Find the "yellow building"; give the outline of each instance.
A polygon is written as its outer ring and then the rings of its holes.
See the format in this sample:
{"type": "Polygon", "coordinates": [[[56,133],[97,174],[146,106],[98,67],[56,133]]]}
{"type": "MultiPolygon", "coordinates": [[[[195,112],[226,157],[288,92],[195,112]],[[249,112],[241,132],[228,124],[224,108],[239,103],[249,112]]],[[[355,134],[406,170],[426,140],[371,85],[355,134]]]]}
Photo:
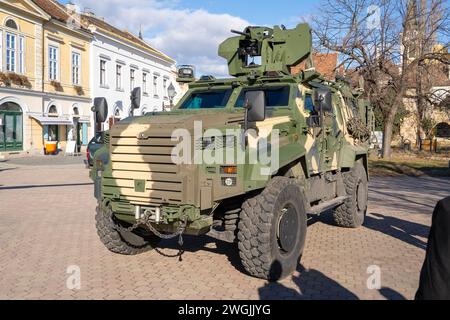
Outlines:
{"type": "Polygon", "coordinates": [[[0,0],[0,7],[0,134],[0,153],[43,153],[45,144],[50,141],[55,141],[60,149],[64,151],[67,139],[75,141],[79,147],[89,141],[91,98],[90,100],[89,45],[92,38],[91,33],[79,24],[75,13],[68,12],[65,7],[52,0],[0,0]]]}

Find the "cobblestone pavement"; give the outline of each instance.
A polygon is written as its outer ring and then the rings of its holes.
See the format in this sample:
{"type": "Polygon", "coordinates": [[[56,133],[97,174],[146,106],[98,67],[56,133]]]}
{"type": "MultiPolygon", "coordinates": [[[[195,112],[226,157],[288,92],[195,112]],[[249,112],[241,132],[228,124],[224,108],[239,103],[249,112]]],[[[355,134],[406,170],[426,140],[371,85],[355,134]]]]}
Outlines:
{"type": "MultiPolygon", "coordinates": [[[[95,201],[87,170],[80,164],[47,167],[15,165],[10,163],[0,163],[0,299],[246,299],[412,299],[418,285],[419,272],[424,257],[432,210],[438,200],[450,194],[450,180],[431,178],[376,178],[370,184],[370,210],[364,227],[357,229],[344,229],[333,226],[328,213],[310,221],[305,252],[297,272],[280,283],[270,283],[247,276],[242,269],[236,249],[233,245],[217,242],[207,237],[185,237],[185,251],[181,262],[174,258],[168,258],[155,251],[136,256],[121,256],[108,252],[97,238],[94,222],[95,201]],[[368,269],[372,264],[381,267],[381,290],[367,289],[368,269]],[[79,266],[81,273],[81,290],[71,290],[66,287],[71,266],[79,266]]],[[[177,254],[176,240],[163,242],[160,251],[165,255],[177,254]]]]}

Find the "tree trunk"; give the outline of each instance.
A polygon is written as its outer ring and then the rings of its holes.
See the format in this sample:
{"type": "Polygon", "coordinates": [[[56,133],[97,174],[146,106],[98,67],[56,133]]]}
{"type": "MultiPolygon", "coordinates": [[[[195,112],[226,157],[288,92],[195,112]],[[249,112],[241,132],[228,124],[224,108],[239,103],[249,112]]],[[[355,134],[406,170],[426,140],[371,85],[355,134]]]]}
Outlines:
{"type": "Polygon", "coordinates": [[[393,127],[394,117],[389,114],[387,118],[386,116],[384,127],[383,140],[383,144],[382,155],[383,159],[390,159],[391,157],[391,146],[393,127]]]}

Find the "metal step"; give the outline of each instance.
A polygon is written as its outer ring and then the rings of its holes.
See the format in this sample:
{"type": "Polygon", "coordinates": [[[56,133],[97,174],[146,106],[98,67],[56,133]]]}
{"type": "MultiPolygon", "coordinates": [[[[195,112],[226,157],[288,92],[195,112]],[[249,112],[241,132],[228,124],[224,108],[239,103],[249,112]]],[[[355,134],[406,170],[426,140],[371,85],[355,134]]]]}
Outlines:
{"type": "Polygon", "coordinates": [[[333,208],[341,204],[350,197],[346,196],[341,196],[325,202],[319,203],[318,205],[311,207],[307,210],[307,214],[319,214],[325,211],[333,208]]]}

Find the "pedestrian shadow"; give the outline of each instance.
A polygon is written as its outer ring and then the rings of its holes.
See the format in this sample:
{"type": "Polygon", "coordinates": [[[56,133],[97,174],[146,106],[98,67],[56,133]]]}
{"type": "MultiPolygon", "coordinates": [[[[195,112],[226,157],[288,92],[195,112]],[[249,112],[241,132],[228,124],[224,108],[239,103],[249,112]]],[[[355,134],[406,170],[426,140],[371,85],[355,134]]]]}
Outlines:
{"type": "MultiPolygon", "coordinates": [[[[334,280],[328,277],[320,271],[313,269],[305,269],[303,265],[300,264],[297,269],[299,276],[291,276],[292,281],[299,290],[287,287],[279,282],[268,282],[262,287],[258,289],[260,299],[263,300],[358,300],[359,298],[353,293],[334,280]]],[[[279,272],[281,267],[279,262],[275,261],[272,266],[271,271],[279,272]]]]}
{"type": "Polygon", "coordinates": [[[402,241],[421,249],[427,250],[426,249],[428,243],[419,239],[416,237],[428,238],[430,228],[425,225],[397,218],[376,213],[372,213],[366,216],[364,226],[369,229],[380,232],[402,241]]]}
{"type": "Polygon", "coordinates": [[[403,295],[396,291],[390,288],[382,287],[379,291],[380,294],[388,300],[407,300],[403,295]]]}

